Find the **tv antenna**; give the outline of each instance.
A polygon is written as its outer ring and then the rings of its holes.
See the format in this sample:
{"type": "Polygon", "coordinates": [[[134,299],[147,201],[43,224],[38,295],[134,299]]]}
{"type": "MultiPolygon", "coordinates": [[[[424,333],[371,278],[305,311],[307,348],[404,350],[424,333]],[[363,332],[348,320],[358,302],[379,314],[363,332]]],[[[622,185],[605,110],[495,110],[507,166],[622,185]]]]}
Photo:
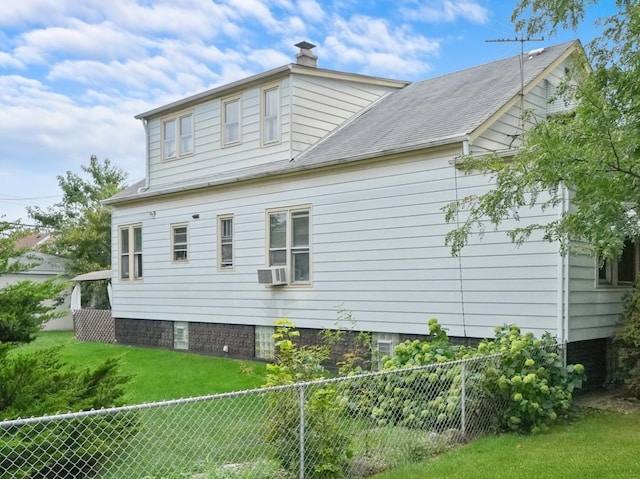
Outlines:
{"type": "Polygon", "coordinates": [[[511,148],[516,139],[520,136],[520,132],[524,131],[524,44],[527,42],[537,42],[544,41],[544,37],[537,38],[525,37],[522,34],[521,37],[494,39],[485,40],[485,42],[492,43],[509,43],[520,42],[520,55],[519,59],[520,63],[520,94],[519,92],[520,100],[520,123],[518,127],[518,131],[513,135],[509,135],[511,138],[511,142],[508,147],[511,148]]]}

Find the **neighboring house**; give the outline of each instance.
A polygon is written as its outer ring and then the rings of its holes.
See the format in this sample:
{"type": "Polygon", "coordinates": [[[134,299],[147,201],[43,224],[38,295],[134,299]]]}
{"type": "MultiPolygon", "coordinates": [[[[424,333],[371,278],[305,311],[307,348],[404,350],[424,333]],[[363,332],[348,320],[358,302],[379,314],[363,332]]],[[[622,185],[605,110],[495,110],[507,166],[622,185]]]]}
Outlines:
{"type": "MultiPolygon", "coordinates": [[[[105,202],[113,207],[113,310],[117,342],[262,358],[272,355],[274,322],[285,316],[302,329],[304,341],[313,342],[316,331],[337,326],[339,311],[349,312],[356,320],[355,328],[373,333],[373,344],[384,353],[402,340],[426,335],[428,318],[436,317],[453,337],[480,338],[493,336],[494,327],[513,322],[539,336],[546,331],[569,343],[569,359],[585,361],[593,377],[601,378],[608,341],[620,311],[621,285],[599,283],[595,259],[585,256],[561,256],[558,247],[535,236],[518,248],[501,232],[488,231],[482,241],[474,237],[459,257],[452,257],[443,237],[453,226],[446,223],[441,209],[451,201],[490,189],[490,178],[459,171],[460,156],[495,152],[508,157],[519,144],[521,130],[567,106],[552,98],[576,55],[585,54],[577,40],[513,57],[412,84],[316,68],[311,44],[301,43],[297,62],[214,89],[139,115],[147,135],[147,178],[105,202]],[[530,113],[523,124],[523,110],[530,113]]],[[[556,218],[567,203],[554,210],[521,211],[522,223],[556,218]]]]}
{"type": "MultiPolygon", "coordinates": [[[[23,281],[28,280],[35,282],[41,282],[65,274],[67,262],[64,258],[36,251],[28,251],[15,260],[16,261],[28,267],[28,269],[21,271],[0,276],[0,288],[23,281]]],[[[62,312],[63,316],[52,320],[46,323],[43,327],[44,330],[73,330],[73,322],[70,307],[70,299],[67,293],[64,301],[56,308],[58,312],[62,312]]],[[[41,246],[50,240],[49,234],[33,234],[16,241],[16,249],[33,249],[41,246]]]]}

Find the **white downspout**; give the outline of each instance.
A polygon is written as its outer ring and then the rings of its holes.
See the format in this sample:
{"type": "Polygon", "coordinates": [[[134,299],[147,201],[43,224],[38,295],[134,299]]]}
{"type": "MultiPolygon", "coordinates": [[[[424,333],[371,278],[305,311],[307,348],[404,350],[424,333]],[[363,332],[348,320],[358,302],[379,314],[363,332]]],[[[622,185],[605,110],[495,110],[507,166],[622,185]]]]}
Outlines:
{"type": "MultiPolygon", "coordinates": [[[[564,278],[565,284],[564,307],[564,322],[563,329],[564,327],[563,341],[566,343],[570,341],[569,327],[570,309],[570,300],[569,296],[570,292],[570,253],[568,252],[564,256],[564,269],[566,273],[564,278]]],[[[569,212],[569,192],[567,188],[563,186],[564,211],[569,212]]],[[[565,366],[566,364],[566,347],[565,349],[565,366]]]]}
{"type": "Polygon", "coordinates": [[[138,193],[146,192],[149,188],[150,172],[150,156],[149,135],[148,120],[143,118],[142,120],[145,134],[145,182],[143,187],[139,188],[138,193]]]}
{"type": "MultiPolygon", "coordinates": [[[[556,333],[557,340],[559,344],[563,344],[566,339],[565,324],[566,326],[566,315],[568,312],[568,269],[566,269],[568,265],[568,254],[563,253],[559,248],[558,252],[557,265],[557,310],[556,333]]],[[[560,208],[558,212],[558,219],[563,218],[566,212],[566,194],[564,186],[560,186],[561,196],[560,208]]]]}

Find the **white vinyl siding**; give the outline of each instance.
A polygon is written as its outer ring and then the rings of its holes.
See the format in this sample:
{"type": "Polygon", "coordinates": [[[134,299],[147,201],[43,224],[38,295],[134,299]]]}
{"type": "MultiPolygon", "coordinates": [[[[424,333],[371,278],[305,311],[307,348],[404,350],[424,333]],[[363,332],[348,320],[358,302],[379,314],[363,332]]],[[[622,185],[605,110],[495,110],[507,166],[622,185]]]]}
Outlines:
{"type": "Polygon", "coordinates": [[[149,154],[150,158],[149,182],[152,188],[162,187],[180,182],[200,181],[206,177],[255,166],[273,161],[289,159],[305,150],[390,91],[392,87],[361,82],[324,78],[312,78],[307,75],[293,75],[274,83],[249,88],[232,97],[226,96],[205,101],[193,107],[194,143],[194,154],[181,161],[161,161],[163,148],[162,118],[151,118],[148,123],[149,154]],[[268,149],[263,142],[262,95],[263,89],[271,86],[278,86],[278,141],[267,144],[268,149]],[[226,145],[224,137],[224,123],[223,100],[239,97],[239,127],[240,141],[226,145]]]}
{"type": "Polygon", "coordinates": [[[186,262],[188,259],[188,226],[185,224],[171,225],[171,233],[172,245],[171,249],[172,259],[173,262],[186,262]]]}
{"type": "MultiPolygon", "coordinates": [[[[521,247],[514,246],[503,231],[487,231],[483,240],[473,237],[460,258],[452,258],[443,236],[453,227],[445,222],[441,208],[456,198],[456,184],[460,198],[489,188],[487,178],[464,174],[449,165],[449,160],[461,153],[459,148],[433,153],[298,175],[210,189],[162,198],[152,203],[115,206],[114,225],[157,210],[156,218],[145,223],[145,281],[136,292],[115,285],[114,317],[141,318],[258,325],[273,325],[276,320],[285,316],[301,328],[325,328],[334,326],[340,308],[352,312],[360,330],[428,335],[427,319],[436,317],[452,336],[492,337],[494,327],[516,322],[536,334],[557,329],[557,247],[536,237],[521,247]],[[312,206],[310,229],[311,269],[313,287],[266,288],[257,282],[257,269],[265,267],[268,242],[265,205],[274,205],[273,212],[312,206]],[[234,271],[217,275],[216,236],[217,216],[234,212],[234,271]],[[169,246],[169,227],[198,211],[201,219],[189,224],[189,263],[176,268],[166,262],[166,253],[169,246]]],[[[521,225],[556,218],[557,211],[523,211],[521,225]]],[[[592,291],[594,270],[591,262],[592,291]]]]}
{"type": "Polygon", "coordinates": [[[125,281],[142,279],[143,270],[142,265],[142,227],[139,225],[124,226],[119,228],[120,274],[120,279],[125,281]]]}
{"type": "Polygon", "coordinates": [[[218,216],[218,226],[217,230],[218,244],[218,269],[222,271],[229,271],[233,270],[234,261],[233,256],[233,215],[224,215],[222,216],[218,216]]]}
{"type": "Polygon", "coordinates": [[[572,254],[569,259],[569,315],[567,341],[576,341],[593,339],[611,336],[615,332],[618,320],[622,311],[622,296],[629,291],[629,287],[604,286],[598,284],[598,271],[597,262],[592,256],[576,254],[572,254]]]}
{"type": "MultiPolygon", "coordinates": [[[[557,111],[550,102],[552,98],[549,89],[549,81],[542,81],[532,86],[527,88],[523,102],[519,101],[519,94],[510,108],[492,122],[472,141],[472,154],[485,154],[492,151],[499,151],[522,146],[522,125],[527,129],[533,126],[538,122],[546,120],[549,115],[557,111]]],[[[565,75],[565,65],[559,65],[548,75],[551,81],[558,84],[565,75]]],[[[525,61],[525,68],[528,66],[525,61]]]]}
{"type": "Polygon", "coordinates": [[[306,76],[298,76],[293,78],[292,97],[292,112],[294,120],[291,126],[292,131],[291,138],[293,155],[302,152],[319,141],[355,115],[384,96],[392,89],[385,87],[367,84],[340,82],[331,79],[306,76]]]}

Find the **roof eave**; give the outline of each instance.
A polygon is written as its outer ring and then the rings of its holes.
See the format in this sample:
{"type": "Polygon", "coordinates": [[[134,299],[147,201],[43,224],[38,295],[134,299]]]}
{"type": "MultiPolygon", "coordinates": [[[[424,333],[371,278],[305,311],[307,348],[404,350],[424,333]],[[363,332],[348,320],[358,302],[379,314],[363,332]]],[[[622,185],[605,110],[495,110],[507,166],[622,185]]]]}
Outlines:
{"type": "Polygon", "coordinates": [[[160,196],[175,194],[190,191],[251,181],[328,167],[345,165],[364,160],[373,160],[405,154],[430,148],[434,148],[463,142],[469,139],[468,134],[460,134],[409,146],[377,152],[373,154],[360,155],[344,158],[337,158],[309,164],[301,163],[287,168],[237,176],[226,177],[202,182],[148,191],[126,197],[106,199],[102,202],[106,205],[114,205],[135,202],[160,196]]]}
{"type": "Polygon", "coordinates": [[[352,73],[317,68],[294,64],[288,64],[249,77],[208,90],[148,111],[135,116],[136,119],[146,119],[171,112],[188,108],[203,101],[231,94],[253,85],[275,80],[291,74],[297,74],[328,78],[335,78],[396,88],[402,88],[411,82],[406,81],[375,77],[352,73]]]}

